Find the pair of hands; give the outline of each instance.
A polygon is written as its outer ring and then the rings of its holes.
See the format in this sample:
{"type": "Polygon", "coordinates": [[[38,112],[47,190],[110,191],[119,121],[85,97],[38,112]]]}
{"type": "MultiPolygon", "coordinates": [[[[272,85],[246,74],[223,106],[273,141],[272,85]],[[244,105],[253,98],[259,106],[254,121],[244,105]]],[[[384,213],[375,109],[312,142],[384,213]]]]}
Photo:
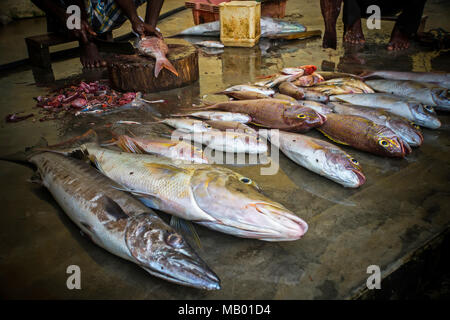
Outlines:
{"type": "MultiPolygon", "coordinates": [[[[162,34],[154,27],[149,24],[144,23],[143,21],[137,18],[131,21],[133,30],[141,36],[141,37],[149,35],[151,36],[155,36],[162,39],[162,34]]],[[[90,39],[97,36],[96,33],[86,21],[82,20],[81,23],[81,28],[79,29],[72,30],[73,35],[85,43],[89,42],[90,39]]]]}

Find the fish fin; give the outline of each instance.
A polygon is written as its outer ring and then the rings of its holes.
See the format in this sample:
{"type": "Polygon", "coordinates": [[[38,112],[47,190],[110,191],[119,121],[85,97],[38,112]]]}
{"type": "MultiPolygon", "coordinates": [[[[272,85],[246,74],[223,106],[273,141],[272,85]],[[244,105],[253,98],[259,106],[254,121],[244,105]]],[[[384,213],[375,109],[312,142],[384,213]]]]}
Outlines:
{"type": "Polygon", "coordinates": [[[202,246],[200,238],[197,232],[195,227],[192,222],[178,217],[176,216],[172,216],[170,221],[170,225],[177,231],[190,238],[192,237],[194,241],[194,242],[199,249],[202,249],[202,246]]]}
{"type": "Polygon", "coordinates": [[[124,151],[126,152],[138,154],[142,154],[144,153],[142,150],[135,142],[131,137],[124,135],[120,135],[122,136],[119,136],[116,144],[124,151]]]}
{"type": "Polygon", "coordinates": [[[106,214],[107,213],[111,216],[115,218],[115,220],[126,219],[129,217],[123,210],[118,203],[109,197],[107,196],[103,196],[102,199],[104,206],[106,214]]]}
{"type": "MultiPolygon", "coordinates": [[[[127,188],[128,187],[114,185],[110,185],[110,187],[115,189],[121,191],[133,194],[134,196],[138,197],[138,199],[145,203],[147,203],[142,199],[145,199],[151,201],[151,198],[156,198],[157,200],[157,196],[152,194],[148,193],[141,192],[127,188]]],[[[159,209],[158,208],[157,206],[153,206],[147,205],[147,206],[155,209],[159,209]]]]}
{"type": "Polygon", "coordinates": [[[156,163],[144,163],[144,165],[147,169],[151,171],[152,175],[161,174],[165,176],[168,175],[174,175],[178,173],[182,173],[187,171],[186,170],[175,166],[171,165],[156,163]]]}
{"type": "Polygon", "coordinates": [[[260,127],[265,128],[269,128],[269,127],[264,125],[252,122],[250,122],[250,124],[260,127]]]}
{"type": "Polygon", "coordinates": [[[160,58],[162,59],[157,59],[154,72],[155,77],[158,77],[159,74],[163,68],[167,69],[178,77],[179,75],[176,69],[175,68],[167,58],[160,58]]]}
{"type": "Polygon", "coordinates": [[[99,172],[101,172],[103,175],[108,176],[104,170],[102,168],[100,163],[97,158],[93,155],[87,155],[88,159],[92,162],[99,172]]]}
{"type": "Polygon", "coordinates": [[[28,179],[29,182],[40,185],[42,186],[43,184],[42,178],[38,171],[35,171],[32,176],[28,179]]]}
{"type": "Polygon", "coordinates": [[[349,144],[338,140],[332,137],[326,133],[322,130],[320,129],[316,129],[319,131],[329,139],[334,142],[340,144],[345,145],[349,145],[349,144]]]}

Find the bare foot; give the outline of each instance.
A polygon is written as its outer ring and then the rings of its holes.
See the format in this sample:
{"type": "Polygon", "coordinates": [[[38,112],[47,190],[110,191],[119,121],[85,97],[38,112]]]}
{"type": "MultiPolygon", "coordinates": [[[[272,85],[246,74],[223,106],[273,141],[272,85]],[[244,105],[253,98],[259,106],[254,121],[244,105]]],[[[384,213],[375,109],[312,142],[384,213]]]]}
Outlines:
{"type": "Polygon", "coordinates": [[[353,25],[347,28],[346,29],[344,35],[343,41],[347,43],[354,44],[361,44],[365,43],[365,39],[362,30],[361,21],[359,18],[353,25]]]}
{"type": "Polygon", "coordinates": [[[88,42],[84,43],[80,40],[80,50],[81,48],[80,59],[83,66],[83,67],[88,68],[96,68],[105,67],[106,65],[106,61],[104,61],[101,57],[99,53],[96,45],[92,42],[88,42]]]}
{"type": "Polygon", "coordinates": [[[391,35],[391,38],[387,48],[390,51],[395,51],[404,50],[410,47],[410,38],[406,35],[399,29],[397,25],[395,25],[391,35]]]}

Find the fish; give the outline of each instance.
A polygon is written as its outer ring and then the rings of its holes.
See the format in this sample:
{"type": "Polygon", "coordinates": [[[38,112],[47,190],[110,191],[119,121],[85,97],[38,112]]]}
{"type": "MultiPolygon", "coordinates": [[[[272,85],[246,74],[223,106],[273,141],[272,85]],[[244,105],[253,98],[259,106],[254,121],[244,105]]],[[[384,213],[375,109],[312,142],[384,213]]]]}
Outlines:
{"type": "Polygon", "coordinates": [[[267,87],[262,86],[246,85],[235,85],[228,88],[221,92],[216,93],[219,94],[226,94],[229,92],[243,91],[248,92],[254,92],[262,95],[269,96],[267,97],[272,96],[275,94],[275,90],[267,87]]]}
{"type": "Polygon", "coordinates": [[[271,98],[269,97],[271,96],[252,91],[230,91],[226,92],[222,92],[224,94],[231,98],[239,100],[247,100],[262,99],[271,98]]]}
{"type": "Polygon", "coordinates": [[[139,153],[154,154],[166,157],[175,160],[180,160],[195,163],[208,164],[209,160],[204,154],[202,149],[192,145],[183,141],[164,139],[148,139],[140,137],[131,137],[127,135],[120,135],[115,138],[116,140],[115,144],[119,146],[122,150],[126,152],[139,153]]]}
{"type": "Polygon", "coordinates": [[[377,91],[412,98],[426,105],[435,107],[439,107],[443,109],[450,110],[450,96],[448,89],[440,87],[434,84],[430,83],[405,80],[368,80],[365,82],[377,91]]]}
{"type": "Polygon", "coordinates": [[[294,98],[290,96],[279,93],[277,93],[272,97],[275,99],[288,101],[294,103],[298,103],[296,102],[299,101],[294,98]]]}
{"type": "Polygon", "coordinates": [[[240,132],[248,134],[254,136],[258,136],[258,132],[254,129],[247,125],[246,124],[234,121],[214,121],[210,120],[208,121],[204,121],[208,124],[213,128],[216,129],[223,131],[230,130],[232,130],[236,132],[240,132]]]}
{"type": "MultiPolygon", "coordinates": [[[[282,34],[297,33],[306,31],[306,27],[301,24],[297,23],[284,21],[280,19],[275,19],[268,17],[261,17],[260,21],[261,35],[262,38],[282,34]]],[[[194,26],[184,30],[175,36],[201,36],[220,37],[220,21],[215,21],[209,23],[201,24],[194,26]]]]}
{"type": "MultiPolygon", "coordinates": [[[[168,225],[151,210],[128,193],[117,190],[119,185],[88,164],[83,161],[51,152],[38,152],[34,147],[31,152],[21,153],[20,160],[34,165],[37,169],[38,179],[33,179],[49,190],[51,194],[67,215],[95,244],[115,255],[136,264],[152,275],[176,284],[180,285],[209,290],[220,290],[220,279],[193,250],[181,235],[168,225]]],[[[3,160],[19,161],[19,158],[3,158],[3,160]]]]}
{"type": "Polygon", "coordinates": [[[120,120],[116,122],[116,124],[120,124],[135,125],[141,125],[142,123],[134,121],[122,120],[120,120]]]}
{"type": "Polygon", "coordinates": [[[380,70],[378,71],[369,71],[363,72],[360,76],[365,79],[368,79],[376,77],[381,78],[395,80],[411,80],[420,82],[424,82],[437,83],[446,88],[450,88],[450,73],[426,72],[408,72],[390,71],[380,70]]]}
{"type": "Polygon", "coordinates": [[[300,68],[298,73],[283,75],[285,74],[279,74],[275,75],[270,79],[255,83],[256,85],[261,86],[265,86],[269,88],[272,88],[277,86],[285,82],[290,82],[295,80],[300,77],[304,75],[304,70],[300,68]]]}
{"type": "Polygon", "coordinates": [[[221,42],[215,41],[202,41],[194,43],[195,45],[210,48],[224,48],[224,46],[221,42]]]}
{"type": "Polygon", "coordinates": [[[234,121],[244,123],[248,123],[252,121],[252,118],[248,115],[244,113],[238,113],[218,111],[197,111],[199,112],[195,112],[184,114],[175,114],[171,116],[190,116],[208,120],[221,121],[234,121]]]}
{"type": "Polygon", "coordinates": [[[353,115],[344,115],[332,113],[327,115],[327,120],[322,126],[317,129],[334,142],[350,146],[363,151],[382,156],[389,157],[403,158],[411,152],[411,148],[390,129],[384,126],[376,124],[365,118],[353,115]]]}
{"type": "Polygon", "coordinates": [[[201,108],[204,109],[211,109],[222,110],[232,112],[247,113],[252,119],[252,123],[261,126],[274,129],[279,129],[287,131],[304,132],[310,129],[322,125],[326,118],[310,108],[296,105],[284,100],[270,99],[257,99],[255,100],[243,100],[222,102],[201,108]]]}
{"type": "Polygon", "coordinates": [[[280,84],[279,89],[280,93],[283,94],[290,96],[296,99],[297,100],[302,100],[302,99],[315,101],[322,102],[328,102],[329,100],[328,96],[325,95],[314,91],[313,92],[312,88],[304,88],[295,86],[293,83],[289,82],[282,82],[284,83],[280,84]]]}
{"type": "Polygon", "coordinates": [[[360,116],[370,120],[377,124],[386,126],[394,132],[407,144],[412,147],[419,147],[423,141],[423,136],[419,127],[416,126],[407,119],[389,112],[383,109],[378,109],[367,107],[338,103],[335,102],[329,103],[334,111],[339,114],[360,116]]]}
{"type": "Polygon", "coordinates": [[[200,120],[191,119],[187,118],[169,118],[158,121],[158,123],[163,123],[168,125],[174,128],[187,132],[206,132],[212,130],[211,126],[207,124],[200,120]]]}
{"type": "Polygon", "coordinates": [[[319,102],[315,101],[304,100],[300,100],[295,103],[298,105],[310,108],[322,115],[325,115],[333,112],[333,108],[332,108],[329,106],[319,102]]]}
{"type": "Polygon", "coordinates": [[[352,78],[335,78],[333,79],[327,80],[319,84],[321,85],[318,86],[325,85],[333,85],[351,87],[359,89],[364,93],[374,93],[375,91],[366,83],[358,79],[352,78]]]}
{"type": "Polygon", "coordinates": [[[326,80],[328,80],[338,78],[352,78],[361,80],[362,78],[359,76],[354,74],[341,72],[336,72],[322,71],[318,71],[319,74],[326,80]]]}
{"type": "Polygon", "coordinates": [[[163,40],[157,37],[143,37],[138,41],[137,48],[138,52],[142,55],[149,56],[155,58],[156,60],[154,72],[154,76],[158,78],[160,71],[164,68],[168,70],[178,77],[178,72],[166,56],[169,50],[168,47],[163,40]]]}
{"type": "Polygon", "coordinates": [[[297,86],[308,87],[309,87],[322,83],[324,80],[322,76],[320,76],[320,74],[313,72],[315,73],[313,73],[309,75],[305,75],[300,77],[294,81],[292,83],[297,86]]]}
{"type": "Polygon", "coordinates": [[[216,131],[188,133],[177,133],[173,135],[173,139],[177,139],[181,138],[184,140],[192,141],[197,143],[202,144],[211,149],[224,152],[233,153],[239,153],[258,154],[267,152],[267,144],[261,141],[259,137],[235,131],[225,131],[214,130],[216,131]]]}
{"type": "Polygon", "coordinates": [[[320,84],[320,85],[308,88],[310,92],[314,92],[318,94],[321,94],[325,96],[337,95],[350,94],[359,94],[364,92],[362,90],[358,88],[345,85],[336,85],[324,84],[320,84]]]}
{"type": "Polygon", "coordinates": [[[345,102],[353,104],[375,108],[382,108],[397,115],[404,117],[418,125],[432,129],[436,129],[440,127],[441,123],[432,107],[425,105],[416,100],[410,98],[384,93],[373,93],[371,94],[354,94],[336,95],[331,97],[331,101],[345,102]]]}
{"type": "Polygon", "coordinates": [[[345,187],[352,188],[356,188],[364,184],[366,180],[359,162],[354,158],[335,145],[325,141],[301,134],[271,130],[270,134],[267,130],[261,130],[260,135],[274,141],[279,142],[275,145],[290,159],[301,166],[311,171],[327,178],[345,187]]]}
{"type": "Polygon", "coordinates": [[[239,237],[257,239],[267,241],[291,241],[300,239],[308,230],[308,224],[281,204],[274,201],[263,194],[260,187],[251,179],[229,169],[211,165],[176,163],[167,158],[144,154],[136,154],[111,150],[100,147],[93,138],[96,133],[92,131],[85,134],[83,138],[78,139],[79,143],[59,144],[54,151],[69,154],[76,152],[85,154],[97,167],[102,173],[120,185],[122,190],[128,191],[134,195],[147,206],[201,225],[214,230],[239,237]]]}

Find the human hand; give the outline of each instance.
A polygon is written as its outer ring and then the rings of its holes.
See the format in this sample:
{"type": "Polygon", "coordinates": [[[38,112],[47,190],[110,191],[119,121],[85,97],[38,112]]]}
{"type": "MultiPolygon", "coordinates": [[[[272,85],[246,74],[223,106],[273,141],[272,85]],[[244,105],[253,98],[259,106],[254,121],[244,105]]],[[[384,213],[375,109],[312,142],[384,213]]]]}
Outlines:
{"type": "Polygon", "coordinates": [[[161,33],[156,28],[149,24],[144,23],[143,21],[138,18],[133,21],[131,21],[133,30],[141,36],[155,36],[162,39],[163,37],[161,33]]]}

